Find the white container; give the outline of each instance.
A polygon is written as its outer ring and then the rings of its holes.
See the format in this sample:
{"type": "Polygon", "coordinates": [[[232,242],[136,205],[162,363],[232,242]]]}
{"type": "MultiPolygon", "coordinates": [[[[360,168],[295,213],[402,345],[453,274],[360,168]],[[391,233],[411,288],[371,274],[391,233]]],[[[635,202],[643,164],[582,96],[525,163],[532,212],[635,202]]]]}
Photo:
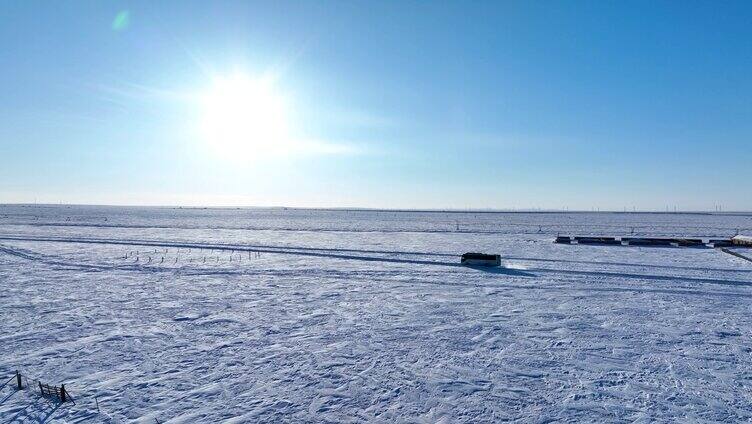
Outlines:
{"type": "Polygon", "coordinates": [[[736,245],[747,246],[751,246],[752,248],[752,236],[744,236],[738,235],[734,237],[733,236],[732,240],[732,244],[736,245]]]}

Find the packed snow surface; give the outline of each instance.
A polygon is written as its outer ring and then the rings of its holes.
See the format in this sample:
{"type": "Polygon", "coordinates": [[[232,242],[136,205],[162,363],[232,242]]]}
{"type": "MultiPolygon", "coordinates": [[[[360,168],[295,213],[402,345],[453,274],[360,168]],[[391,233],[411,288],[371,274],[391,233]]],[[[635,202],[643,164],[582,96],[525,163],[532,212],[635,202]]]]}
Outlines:
{"type": "Polygon", "coordinates": [[[269,209],[186,209],[0,205],[0,385],[18,370],[31,387],[17,392],[14,379],[0,388],[0,422],[123,422],[164,423],[223,422],[494,422],[749,421],[752,417],[752,263],[715,249],[584,246],[553,244],[557,233],[583,235],[730,236],[752,232],[752,214],[471,213],[269,209]],[[503,267],[486,269],[459,266],[459,256],[467,251],[501,254],[503,267]],[[76,402],[62,404],[39,396],[35,381],[58,385],[64,383],[76,402]]]}

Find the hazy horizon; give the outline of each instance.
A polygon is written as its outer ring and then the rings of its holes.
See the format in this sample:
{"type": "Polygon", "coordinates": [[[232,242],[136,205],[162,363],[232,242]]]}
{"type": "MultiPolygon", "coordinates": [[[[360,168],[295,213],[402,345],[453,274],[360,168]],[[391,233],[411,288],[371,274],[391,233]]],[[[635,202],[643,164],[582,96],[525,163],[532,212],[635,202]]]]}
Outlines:
{"type": "Polygon", "coordinates": [[[587,209],[526,208],[388,208],[349,206],[320,206],[316,207],[277,205],[266,205],[262,206],[248,205],[209,205],[153,204],[105,204],[83,203],[26,203],[0,202],[0,206],[43,207],[86,207],[139,208],[190,209],[280,209],[303,210],[362,211],[449,213],[624,213],[628,214],[637,213],[682,214],[752,214],[752,210],[727,210],[723,209],[713,210],[690,210],[670,209],[661,210],[655,209],[628,209],[624,208],[620,210],[595,208],[587,209]]]}

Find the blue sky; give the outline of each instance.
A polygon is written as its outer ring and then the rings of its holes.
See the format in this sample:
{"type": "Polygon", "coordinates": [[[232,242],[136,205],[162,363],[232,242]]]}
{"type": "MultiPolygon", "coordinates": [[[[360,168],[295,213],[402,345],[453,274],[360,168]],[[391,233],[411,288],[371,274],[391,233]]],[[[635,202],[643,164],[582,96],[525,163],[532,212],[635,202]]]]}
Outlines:
{"type": "MultiPolygon", "coordinates": [[[[0,202],[28,202],[161,205],[342,206],[397,208],[487,208],[652,209],[711,210],[720,203],[727,210],[752,210],[752,2],[529,1],[509,2],[218,2],[190,1],[132,2],[102,1],[80,2],[9,1],[0,3],[2,48],[0,61],[0,202]],[[256,116],[241,116],[232,144],[206,129],[207,96],[218,83],[239,76],[245,81],[266,81],[271,88],[256,116]],[[266,103],[284,104],[284,142],[263,140],[256,128],[270,119],[266,103]]],[[[230,110],[232,102],[213,112],[230,110]]]]}

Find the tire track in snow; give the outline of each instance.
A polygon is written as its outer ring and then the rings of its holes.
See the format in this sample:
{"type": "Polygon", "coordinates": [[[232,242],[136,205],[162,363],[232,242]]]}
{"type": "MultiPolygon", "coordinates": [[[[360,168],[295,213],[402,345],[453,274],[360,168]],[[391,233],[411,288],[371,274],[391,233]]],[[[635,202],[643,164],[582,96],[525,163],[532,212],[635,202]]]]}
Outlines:
{"type": "Polygon", "coordinates": [[[738,280],[718,279],[683,276],[675,276],[657,275],[634,273],[607,271],[592,271],[570,270],[535,268],[527,268],[526,271],[550,274],[558,274],[575,275],[587,277],[610,277],[631,279],[667,281],[679,282],[686,281],[698,283],[732,286],[752,286],[752,281],[738,280]]]}
{"type": "MultiPolygon", "coordinates": [[[[261,248],[236,245],[138,240],[122,240],[79,238],[0,236],[0,240],[29,241],[113,245],[140,246],[174,248],[188,248],[270,253],[360,261],[437,266],[468,269],[469,268],[456,262],[406,259],[329,253],[326,248],[319,251],[307,250],[300,250],[296,248],[269,247],[261,248]]],[[[567,270],[548,268],[529,268],[525,270],[519,270],[511,268],[476,268],[485,272],[508,275],[527,276],[536,276],[532,273],[553,274],[564,274],[586,276],[594,276],[679,282],[684,281],[699,283],[733,286],[752,286],[752,281],[728,279],[718,279],[682,276],[671,276],[623,272],[567,270]]],[[[91,265],[85,266],[97,269],[110,269],[123,268],[123,266],[110,266],[106,267],[91,265]]],[[[55,263],[59,265],[72,265],[64,263],[55,263]]]]}
{"type": "Polygon", "coordinates": [[[47,236],[36,236],[14,235],[0,235],[0,240],[31,241],[55,241],[76,243],[95,242],[107,242],[113,244],[118,242],[131,243],[135,245],[139,245],[143,243],[168,243],[175,244],[175,247],[181,247],[188,244],[195,245],[199,248],[205,248],[218,249],[227,248],[236,250],[245,249],[276,249],[310,251],[317,251],[384,254],[447,257],[458,257],[459,254],[451,253],[429,252],[403,251],[360,249],[332,248],[322,248],[299,246],[281,246],[257,244],[229,244],[207,243],[184,241],[169,241],[137,239],[110,239],[86,237],[71,238],[47,236]]]}
{"type": "MultiPolygon", "coordinates": [[[[300,232],[344,232],[367,233],[448,233],[471,234],[541,234],[544,227],[547,234],[551,234],[579,229],[593,230],[593,226],[589,224],[545,224],[523,223],[503,223],[487,224],[486,228],[457,230],[453,228],[439,229],[413,228],[382,228],[376,229],[317,227],[304,228],[292,227],[230,226],[172,225],[155,224],[151,225],[139,224],[108,224],[65,222],[44,222],[11,221],[0,224],[10,226],[48,227],[97,228],[148,229],[212,230],[269,231],[300,232]]],[[[619,223],[621,224],[599,224],[597,228],[613,232],[618,235],[632,229],[641,230],[649,230],[654,233],[658,229],[665,235],[677,235],[690,231],[695,227],[684,225],[674,225],[644,226],[619,223]]],[[[752,228],[711,226],[702,229],[728,235],[737,231],[750,232],[752,228]]],[[[452,222],[448,222],[448,227],[452,227],[452,222]]],[[[719,235],[705,235],[713,237],[719,235]]]]}
{"type": "MultiPolygon", "coordinates": [[[[136,239],[112,239],[85,237],[72,238],[48,236],[33,236],[0,234],[0,240],[65,242],[76,243],[93,243],[130,245],[134,246],[171,247],[225,250],[258,251],[262,249],[268,249],[282,253],[297,251],[376,254],[418,256],[448,257],[457,258],[461,254],[455,253],[362,249],[328,248],[259,244],[224,244],[181,241],[171,241],[136,239]]],[[[604,261],[589,261],[504,255],[501,259],[550,263],[562,263],[592,265],[619,266],[697,271],[713,271],[752,274],[752,269],[746,269],[711,267],[700,267],[604,261]]],[[[454,267],[455,263],[444,262],[454,267]]],[[[353,256],[352,258],[360,258],[360,256],[353,256]]]]}
{"type": "MultiPolygon", "coordinates": [[[[423,260],[340,254],[336,253],[330,253],[325,249],[308,250],[313,248],[298,248],[266,247],[260,248],[241,245],[216,244],[183,242],[173,242],[138,240],[117,240],[41,237],[0,236],[0,240],[15,241],[31,241],[65,243],[97,244],[108,245],[138,246],[171,248],[204,249],[232,251],[269,253],[316,257],[373,262],[380,262],[450,267],[465,267],[457,262],[423,260]]],[[[393,251],[388,254],[399,254],[393,251]]]]}
{"type": "Polygon", "coordinates": [[[61,260],[57,257],[43,254],[29,250],[0,244],[0,253],[4,253],[8,255],[35,262],[40,262],[48,265],[61,267],[65,269],[72,269],[94,271],[104,271],[116,269],[141,269],[141,267],[135,267],[131,265],[96,265],[79,263],[61,260]]]}

